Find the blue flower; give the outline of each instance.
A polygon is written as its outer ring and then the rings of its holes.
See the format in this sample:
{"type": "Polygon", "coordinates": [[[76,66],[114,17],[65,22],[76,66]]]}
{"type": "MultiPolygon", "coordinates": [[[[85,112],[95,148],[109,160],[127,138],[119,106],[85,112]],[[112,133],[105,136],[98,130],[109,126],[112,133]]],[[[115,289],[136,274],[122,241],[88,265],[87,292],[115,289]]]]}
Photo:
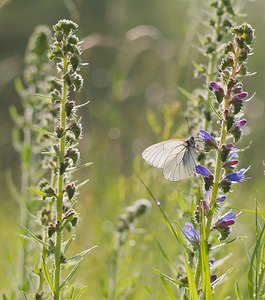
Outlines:
{"type": "Polygon", "coordinates": [[[198,234],[194,228],[192,223],[186,222],[185,225],[184,229],[183,227],[183,232],[186,238],[193,244],[199,244],[199,238],[198,234]]]}
{"type": "Polygon", "coordinates": [[[224,195],[217,195],[217,200],[216,198],[217,202],[220,202],[218,203],[223,202],[225,201],[227,197],[224,195]]]}
{"type": "Polygon", "coordinates": [[[215,274],[211,275],[210,280],[211,283],[215,282],[217,280],[217,276],[218,275],[215,274]]]}
{"type": "Polygon", "coordinates": [[[215,140],[211,135],[211,134],[206,131],[202,129],[198,131],[200,132],[199,133],[198,135],[199,139],[200,139],[205,142],[206,150],[208,151],[213,148],[217,148],[217,145],[215,140]]]}
{"type": "Polygon", "coordinates": [[[214,138],[210,135],[212,134],[210,134],[206,131],[202,129],[200,130],[199,131],[199,138],[204,141],[209,140],[213,140],[214,142],[214,138]]]}
{"type": "Polygon", "coordinates": [[[239,158],[238,151],[240,149],[233,147],[229,150],[229,153],[227,159],[228,160],[237,159],[239,158]]]}
{"type": "Polygon", "coordinates": [[[206,167],[199,165],[198,164],[195,168],[196,173],[203,176],[203,177],[207,177],[211,175],[211,173],[206,167]]]}
{"type": "Polygon", "coordinates": [[[231,173],[226,176],[225,179],[231,182],[237,182],[239,183],[244,181],[245,179],[245,172],[248,171],[244,168],[241,169],[237,172],[231,173]]]}
{"type": "Polygon", "coordinates": [[[224,215],[218,218],[217,222],[215,223],[215,227],[218,228],[228,228],[229,226],[234,224],[235,222],[236,216],[231,210],[229,211],[224,215]]]}
{"type": "Polygon", "coordinates": [[[236,121],[235,125],[240,128],[244,127],[246,125],[247,121],[245,119],[241,119],[241,120],[236,121]]]}

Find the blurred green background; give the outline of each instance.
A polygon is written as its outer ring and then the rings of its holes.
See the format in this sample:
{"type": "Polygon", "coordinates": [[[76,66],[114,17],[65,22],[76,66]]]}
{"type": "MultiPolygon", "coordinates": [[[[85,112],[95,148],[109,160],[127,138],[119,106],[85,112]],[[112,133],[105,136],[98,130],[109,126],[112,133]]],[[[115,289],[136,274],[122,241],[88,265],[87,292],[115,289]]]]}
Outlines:
{"type": "MultiPolygon", "coordinates": [[[[177,126],[186,126],[184,116],[186,100],[176,89],[181,86],[190,91],[200,86],[201,82],[193,79],[192,60],[199,62],[202,58],[195,46],[199,44],[199,34],[206,30],[201,23],[203,14],[202,1],[196,0],[63,0],[11,0],[0,0],[0,97],[1,101],[0,120],[1,135],[0,142],[1,193],[0,228],[0,292],[7,292],[14,284],[16,262],[19,245],[17,234],[19,226],[18,206],[8,190],[6,182],[7,173],[11,172],[15,182],[19,185],[20,164],[18,155],[13,148],[11,134],[13,124],[9,115],[9,105],[14,105],[21,111],[20,99],[14,90],[14,79],[21,76],[23,71],[23,56],[29,38],[35,27],[40,24],[54,25],[60,18],[70,18],[80,25],[79,37],[84,40],[84,60],[90,64],[83,72],[85,82],[82,94],[78,96],[80,102],[91,100],[90,104],[82,110],[84,137],[81,143],[82,162],[93,161],[95,165],[77,175],[81,179],[90,178],[90,182],[79,197],[78,209],[81,213],[81,220],[77,230],[76,251],[95,245],[99,246],[86,259],[78,273],[81,283],[88,285],[88,296],[83,299],[103,299],[101,281],[106,282],[108,275],[107,261],[112,252],[111,246],[113,231],[117,223],[119,214],[136,200],[148,196],[136,176],[145,178],[145,174],[139,174],[138,171],[148,172],[149,168],[143,168],[139,156],[144,147],[160,140],[153,133],[147,121],[147,110],[151,110],[161,117],[163,106],[175,103],[180,112],[179,118],[175,121],[177,126]]],[[[256,197],[262,204],[264,210],[264,165],[265,159],[264,142],[265,134],[264,109],[265,101],[263,97],[265,61],[264,57],[265,41],[264,36],[265,20],[264,15],[265,1],[238,1],[245,16],[238,18],[238,22],[247,21],[256,29],[256,41],[254,47],[254,56],[249,59],[249,68],[251,72],[258,72],[255,76],[245,79],[245,89],[251,94],[257,92],[255,98],[247,105],[246,114],[248,121],[247,132],[241,146],[246,146],[252,141],[251,148],[242,154],[241,167],[252,166],[248,173],[252,179],[236,187],[230,203],[231,207],[254,209],[256,197]]],[[[121,271],[124,279],[135,276],[134,296],[125,299],[150,299],[144,288],[145,285],[155,288],[157,295],[163,299],[163,288],[153,270],[155,266],[167,271],[158,249],[156,242],[164,244],[170,256],[174,257],[177,246],[163,222],[158,211],[154,208],[141,220],[139,227],[144,228],[144,233],[132,237],[125,253],[127,258],[121,271]]],[[[242,276],[248,265],[248,253],[255,239],[254,226],[255,220],[252,214],[243,213],[232,234],[250,237],[228,246],[224,255],[232,253],[226,262],[226,268],[234,267],[231,278],[238,280],[241,288],[246,293],[246,278],[242,276]]],[[[171,191],[180,190],[186,185],[166,182],[159,184],[161,177],[157,177],[153,182],[149,180],[152,190],[160,197],[166,197],[162,189],[166,187],[171,191]]],[[[225,288],[217,290],[220,300],[233,292],[234,279],[223,284],[225,288]]],[[[177,219],[177,200],[171,197],[171,203],[167,205],[173,219],[177,219]]]]}

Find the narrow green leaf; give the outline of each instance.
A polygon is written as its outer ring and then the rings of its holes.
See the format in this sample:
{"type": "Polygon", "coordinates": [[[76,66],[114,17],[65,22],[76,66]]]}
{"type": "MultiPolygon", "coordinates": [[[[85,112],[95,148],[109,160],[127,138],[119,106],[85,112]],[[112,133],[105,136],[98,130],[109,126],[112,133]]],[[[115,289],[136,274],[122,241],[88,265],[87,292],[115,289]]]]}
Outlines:
{"type": "Polygon", "coordinates": [[[48,194],[42,191],[41,191],[38,189],[34,187],[28,187],[28,191],[30,191],[32,193],[42,197],[45,197],[50,196],[48,194]]]}
{"type": "Polygon", "coordinates": [[[9,111],[11,117],[13,122],[16,123],[14,124],[20,128],[22,127],[24,122],[23,117],[19,115],[15,106],[10,106],[9,111]]]}
{"type": "Polygon", "coordinates": [[[75,290],[75,286],[74,288],[73,286],[69,294],[68,295],[66,300],[72,300],[74,295],[75,290]]]}
{"type": "Polygon", "coordinates": [[[215,114],[216,114],[217,118],[222,121],[224,119],[222,117],[215,108],[211,102],[210,101],[210,106],[215,114]]]}
{"type": "Polygon", "coordinates": [[[166,290],[168,295],[171,300],[175,300],[175,296],[171,289],[170,288],[168,284],[168,282],[164,277],[160,277],[163,285],[165,289],[166,290]]]}
{"type": "Polygon", "coordinates": [[[1,295],[3,296],[3,300],[8,300],[7,296],[5,294],[1,295]]]}
{"type": "Polygon", "coordinates": [[[78,190],[82,187],[91,180],[89,179],[86,180],[77,185],[76,188],[78,190]]]}
{"type": "Polygon", "coordinates": [[[182,94],[189,100],[190,100],[195,103],[198,103],[200,99],[196,96],[194,96],[194,95],[183,88],[181,87],[178,88],[178,89],[181,93],[182,94]]]}
{"type": "Polygon", "coordinates": [[[52,137],[56,137],[56,135],[55,134],[45,130],[42,128],[35,125],[34,124],[34,129],[38,132],[52,137]]]}
{"type": "Polygon", "coordinates": [[[196,70],[200,73],[206,72],[206,67],[202,65],[197,63],[194,61],[192,61],[192,64],[196,70]]]}
{"type": "Polygon", "coordinates": [[[237,281],[236,280],[235,289],[236,299],[239,300],[243,300],[243,296],[241,292],[237,281]]]}
{"type": "Polygon", "coordinates": [[[42,258],[42,263],[44,272],[46,279],[47,282],[51,292],[53,293],[54,291],[54,289],[51,277],[50,276],[49,270],[45,260],[43,256],[42,258]]]}
{"type": "Polygon", "coordinates": [[[157,244],[159,248],[161,253],[164,258],[172,268],[176,270],[176,266],[174,262],[172,262],[172,261],[168,256],[162,246],[158,241],[157,244]]]}
{"type": "MultiPolygon", "coordinates": [[[[192,300],[197,300],[199,299],[198,296],[196,285],[194,278],[194,276],[191,268],[186,258],[185,253],[183,253],[184,260],[185,266],[186,271],[188,280],[189,288],[190,295],[192,300]]],[[[208,300],[212,298],[207,298],[208,300]]]]}
{"type": "Polygon", "coordinates": [[[184,286],[184,284],[182,282],[172,278],[169,276],[165,274],[158,269],[154,269],[154,272],[158,275],[165,280],[166,280],[173,284],[177,286],[184,286]]]}
{"type": "Polygon", "coordinates": [[[82,258],[73,268],[68,275],[64,280],[59,287],[59,291],[60,290],[64,287],[64,285],[69,283],[69,282],[73,277],[79,266],[82,260],[82,258]]]}
{"type": "Polygon", "coordinates": [[[94,162],[90,162],[77,166],[70,168],[67,169],[67,172],[71,172],[72,173],[78,170],[91,166],[93,163],[94,162]]]}
{"type": "Polygon", "coordinates": [[[36,93],[35,96],[45,99],[47,99],[51,100],[54,99],[50,96],[36,93]]]}
{"type": "Polygon", "coordinates": [[[160,202],[158,201],[157,200],[151,191],[146,185],[143,181],[139,176],[137,176],[138,178],[144,186],[147,191],[159,209],[163,216],[171,232],[182,248],[183,249],[188,250],[187,246],[183,238],[182,233],[182,232],[179,225],[178,224],[175,231],[175,229],[170,219],[166,213],[161,206],[160,202]]]}
{"type": "Polygon", "coordinates": [[[66,262],[69,262],[74,260],[78,260],[82,259],[85,255],[96,248],[97,248],[97,244],[96,246],[94,246],[88,249],[83,251],[78,254],[75,255],[70,258],[66,259],[66,262]]]}
{"type": "Polygon", "coordinates": [[[255,287],[256,289],[256,284],[257,284],[255,279],[256,277],[256,272],[258,272],[257,268],[255,265],[255,261],[257,261],[258,254],[260,249],[260,246],[264,240],[265,236],[265,223],[257,239],[256,240],[256,244],[253,252],[251,258],[248,275],[248,283],[249,295],[250,299],[254,299],[253,296],[253,295],[257,293],[254,290],[255,287]]]}
{"type": "Polygon", "coordinates": [[[83,286],[75,297],[74,300],[79,300],[82,295],[84,294],[87,288],[87,286],[83,286]]]}
{"type": "Polygon", "coordinates": [[[71,244],[75,239],[75,235],[73,235],[64,243],[63,250],[64,255],[65,254],[69,248],[71,244]]]}
{"type": "Polygon", "coordinates": [[[214,287],[222,282],[228,275],[229,274],[231,273],[232,269],[231,267],[230,269],[229,269],[222,275],[215,280],[212,284],[213,288],[214,287]]]}
{"type": "Polygon", "coordinates": [[[25,300],[29,300],[29,299],[24,291],[21,291],[21,293],[23,297],[25,300]]]}
{"type": "Polygon", "coordinates": [[[144,287],[147,292],[152,299],[154,300],[158,300],[157,297],[154,296],[153,291],[151,288],[145,285],[144,287]]]}
{"type": "Polygon", "coordinates": [[[22,226],[26,232],[28,236],[32,238],[33,240],[33,241],[37,242],[42,245],[46,247],[49,247],[49,244],[46,243],[40,239],[27,228],[24,226],[22,226]]]}
{"type": "Polygon", "coordinates": [[[21,93],[24,89],[23,87],[22,80],[20,78],[16,78],[14,81],[14,84],[16,92],[21,96],[23,94],[21,93]]]}

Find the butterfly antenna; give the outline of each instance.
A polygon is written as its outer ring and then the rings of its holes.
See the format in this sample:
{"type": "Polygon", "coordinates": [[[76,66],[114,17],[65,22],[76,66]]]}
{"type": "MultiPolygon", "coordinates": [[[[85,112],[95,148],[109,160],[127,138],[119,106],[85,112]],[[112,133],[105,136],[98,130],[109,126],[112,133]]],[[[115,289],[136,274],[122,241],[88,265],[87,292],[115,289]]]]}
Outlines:
{"type": "Polygon", "coordinates": [[[188,119],[189,118],[185,117],[189,131],[189,135],[192,136],[191,129],[191,127],[189,125],[188,119]]]}

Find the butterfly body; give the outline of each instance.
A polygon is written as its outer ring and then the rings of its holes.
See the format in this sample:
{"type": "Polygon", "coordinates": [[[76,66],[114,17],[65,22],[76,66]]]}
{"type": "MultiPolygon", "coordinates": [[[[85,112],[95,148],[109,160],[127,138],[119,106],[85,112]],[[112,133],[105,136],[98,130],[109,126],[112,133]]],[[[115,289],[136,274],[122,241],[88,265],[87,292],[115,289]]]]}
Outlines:
{"type": "Polygon", "coordinates": [[[166,179],[172,181],[178,181],[187,178],[191,176],[196,165],[196,158],[195,141],[194,137],[190,137],[190,138],[186,140],[174,139],[164,141],[153,145],[145,149],[142,154],[143,159],[149,164],[157,168],[163,169],[163,174],[166,179]]]}

